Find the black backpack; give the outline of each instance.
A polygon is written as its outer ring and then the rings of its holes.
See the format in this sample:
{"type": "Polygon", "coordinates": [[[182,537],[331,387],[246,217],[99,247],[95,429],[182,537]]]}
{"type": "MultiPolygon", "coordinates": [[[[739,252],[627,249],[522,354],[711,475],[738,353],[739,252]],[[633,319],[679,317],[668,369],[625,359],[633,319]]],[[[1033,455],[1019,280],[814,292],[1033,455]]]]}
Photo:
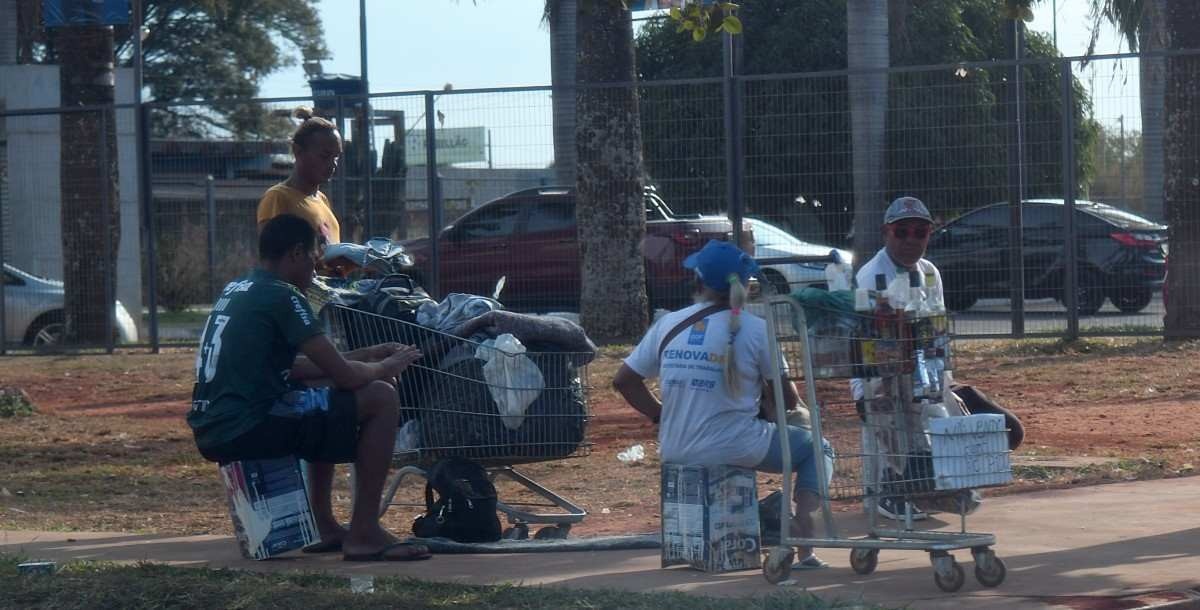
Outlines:
{"type": "Polygon", "coordinates": [[[415,519],[412,527],[413,535],[422,538],[443,537],[459,542],[492,542],[501,539],[501,527],[497,512],[497,492],[483,467],[472,461],[461,458],[450,458],[439,461],[430,469],[425,492],[426,512],[415,519]],[[434,500],[435,490],[438,497],[434,500]]]}

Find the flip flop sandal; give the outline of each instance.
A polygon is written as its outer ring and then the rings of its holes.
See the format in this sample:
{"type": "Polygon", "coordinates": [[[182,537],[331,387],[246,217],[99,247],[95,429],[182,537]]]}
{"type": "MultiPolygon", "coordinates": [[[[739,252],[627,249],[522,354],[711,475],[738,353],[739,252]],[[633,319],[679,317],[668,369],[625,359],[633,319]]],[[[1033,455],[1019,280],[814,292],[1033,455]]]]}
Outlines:
{"type": "Polygon", "coordinates": [[[301,548],[303,553],[316,554],[338,552],[342,551],[342,540],[332,540],[328,541],[320,541],[301,548]]]}
{"type": "Polygon", "coordinates": [[[371,562],[388,561],[412,561],[430,559],[432,555],[427,547],[423,545],[404,542],[389,545],[373,553],[357,554],[344,554],[343,561],[371,562]],[[389,552],[397,549],[410,549],[410,552],[401,555],[389,554],[389,552]]]}
{"type": "Polygon", "coordinates": [[[797,570],[809,570],[824,569],[830,567],[828,563],[823,561],[814,554],[811,554],[792,565],[792,569],[797,570]]]}

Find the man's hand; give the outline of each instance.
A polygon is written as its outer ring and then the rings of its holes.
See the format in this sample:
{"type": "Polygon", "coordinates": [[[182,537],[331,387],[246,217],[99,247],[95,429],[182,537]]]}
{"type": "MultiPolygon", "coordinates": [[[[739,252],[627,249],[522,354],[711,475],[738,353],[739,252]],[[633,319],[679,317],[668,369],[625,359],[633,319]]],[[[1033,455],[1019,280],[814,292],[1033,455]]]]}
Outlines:
{"type": "Polygon", "coordinates": [[[423,355],[416,347],[408,345],[396,344],[384,344],[394,346],[393,351],[379,362],[384,371],[386,377],[394,377],[398,376],[413,363],[420,359],[423,355]]]}
{"type": "Polygon", "coordinates": [[[375,345],[368,348],[369,352],[368,359],[375,362],[382,361],[393,355],[398,351],[407,346],[396,342],[389,342],[375,345]]]}

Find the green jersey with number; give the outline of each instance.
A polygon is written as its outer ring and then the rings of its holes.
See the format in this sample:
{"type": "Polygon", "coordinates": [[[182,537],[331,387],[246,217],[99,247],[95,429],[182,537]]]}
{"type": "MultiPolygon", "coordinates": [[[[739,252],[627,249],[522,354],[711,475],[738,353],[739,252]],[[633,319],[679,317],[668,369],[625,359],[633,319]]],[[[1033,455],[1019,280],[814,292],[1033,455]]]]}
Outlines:
{"type": "Polygon", "coordinates": [[[198,447],[207,448],[233,440],[265,420],[273,404],[289,390],[288,377],[301,343],[323,331],[306,299],[295,287],[269,271],[258,269],[242,279],[234,281],[225,286],[206,323],[196,361],[196,376],[191,409],[186,419],[194,432],[198,447]]]}

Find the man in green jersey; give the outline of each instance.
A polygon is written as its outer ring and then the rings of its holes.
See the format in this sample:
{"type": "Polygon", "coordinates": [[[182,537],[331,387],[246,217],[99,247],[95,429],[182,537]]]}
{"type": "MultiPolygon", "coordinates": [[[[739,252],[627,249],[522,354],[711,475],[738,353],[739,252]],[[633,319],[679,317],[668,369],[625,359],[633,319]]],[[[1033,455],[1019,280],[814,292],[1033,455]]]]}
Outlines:
{"type": "Polygon", "coordinates": [[[188,421],[202,456],[214,462],[276,458],[294,455],[309,462],[313,511],[324,548],[342,551],[347,560],[403,560],[429,557],[427,548],[401,544],[378,523],[378,508],[397,429],[399,400],[395,388],[384,380],[394,378],[422,356],[415,347],[390,343],[341,354],[328,339],[303,294],[311,284],[317,259],[317,235],[309,223],[295,215],[280,215],[265,223],[259,235],[259,268],[225,286],[206,323],[196,361],[196,381],[188,421]],[[354,462],[356,470],[355,500],[349,531],[342,528],[332,513],[331,492],[334,464],[354,462]]]}

